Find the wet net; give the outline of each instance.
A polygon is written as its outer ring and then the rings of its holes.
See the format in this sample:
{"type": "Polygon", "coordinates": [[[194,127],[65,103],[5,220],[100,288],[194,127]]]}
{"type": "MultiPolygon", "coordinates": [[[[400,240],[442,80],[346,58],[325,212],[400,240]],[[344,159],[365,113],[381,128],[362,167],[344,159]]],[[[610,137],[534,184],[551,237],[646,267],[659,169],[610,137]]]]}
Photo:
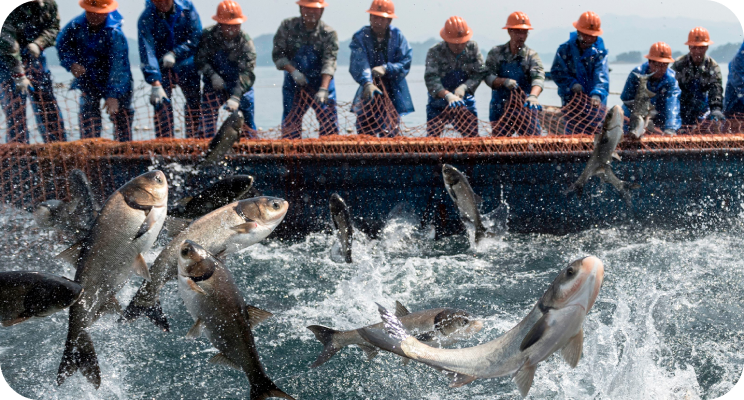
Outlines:
{"type": "MultiPolygon", "coordinates": [[[[448,109],[432,120],[420,126],[407,126],[402,122],[384,86],[380,84],[383,93],[371,99],[323,106],[317,103],[312,92],[300,89],[294,97],[293,111],[283,124],[268,130],[243,127],[242,138],[233,148],[239,157],[319,158],[431,157],[442,158],[453,156],[520,156],[585,155],[593,149],[593,135],[600,131],[606,108],[592,106],[590,98],[580,93],[562,108],[548,106],[539,111],[524,107],[526,96],[521,90],[512,91],[502,118],[496,122],[482,121],[464,107],[448,109]]],[[[4,112],[0,117],[0,137],[9,143],[0,144],[0,202],[27,208],[47,199],[65,199],[69,197],[66,179],[72,169],[82,169],[99,188],[99,193],[109,193],[123,182],[121,169],[128,161],[158,159],[194,162],[206,153],[209,141],[203,130],[205,125],[220,125],[229,114],[223,108],[224,98],[211,92],[203,95],[198,109],[185,107],[185,99],[179,88],[174,88],[171,106],[156,110],[149,103],[149,85],[142,83],[134,91],[131,109],[125,109],[117,118],[110,118],[98,106],[81,121],[80,93],[66,84],[54,85],[53,90],[56,106],[51,96],[29,95],[30,108],[20,96],[8,96],[12,88],[4,86],[4,112]],[[65,135],[60,119],[64,121],[67,142],[44,142],[65,135]],[[130,138],[134,141],[119,142],[112,139],[130,138]],[[24,144],[26,134],[30,144],[24,144]]],[[[625,139],[620,148],[642,152],[679,151],[705,151],[725,149],[744,149],[744,120],[742,116],[683,128],[677,136],[664,136],[660,130],[647,131],[641,140],[625,139]]]]}

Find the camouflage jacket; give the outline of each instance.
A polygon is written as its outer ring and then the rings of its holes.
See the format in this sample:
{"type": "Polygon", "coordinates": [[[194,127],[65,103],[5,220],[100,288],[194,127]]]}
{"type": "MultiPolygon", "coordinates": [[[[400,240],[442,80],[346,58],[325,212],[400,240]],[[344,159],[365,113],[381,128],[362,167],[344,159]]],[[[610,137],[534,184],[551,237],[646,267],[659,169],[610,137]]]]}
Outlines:
{"type": "Polygon", "coordinates": [[[334,75],[337,67],[337,57],[339,49],[339,43],[336,31],[321,20],[313,31],[307,31],[304,27],[301,16],[286,19],[282,22],[275,35],[273,41],[273,45],[272,58],[278,70],[282,70],[286,65],[290,64],[294,65],[292,61],[298,51],[305,45],[311,45],[317,54],[322,54],[322,67],[320,74],[334,75]]]}
{"type": "Polygon", "coordinates": [[[250,90],[254,84],[255,80],[254,70],[256,65],[257,54],[255,46],[249,35],[241,30],[240,34],[229,42],[220,34],[219,25],[215,25],[204,29],[194,59],[196,69],[207,79],[216,73],[225,80],[228,88],[232,87],[232,94],[239,97],[250,90]],[[224,57],[225,54],[228,60],[217,60],[216,57],[224,57]],[[236,83],[233,87],[232,83],[236,83]]]}
{"type": "Polygon", "coordinates": [[[442,41],[429,49],[427,54],[425,72],[424,77],[427,89],[430,95],[436,98],[438,92],[445,89],[442,80],[448,73],[457,70],[462,70],[467,76],[466,84],[470,93],[473,94],[479,85],[481,80],[485,77],[486,71],[483,57],[475,41],[469,41],[464,51],[460,55],[455,55],[449,48],[446,42],[442,41]]]}
{"type": "Polygon", "coordinates": [[[517,55],[513,55],[510,50],[510,41],[505,44],[497,46],[490,50],[486,59],[486,63],[487,75],[494,75],[497,77],[504,77],[501,73],[501,66],[505,63],[510,63],[518,61],[525,76],[529,76],[531,81],[531,86],[535,86],[544,87],[545,75],[545,71],[541,60],[537,52],[524,45],[517,55]]]}
{"type": "Polygon", "coordinates": [[[0,34],[0,68],[22,73],[23,69],[21,55],[22,50],[29,44],[33,42],[43,49],[55,46],[57,36],[60,30],[60,19],[56,2],[51,0],[25,2],[11,12],[5,21],[0,34]]]}
{"type": "Polygon", "coordinates": [[[705,59],[701,65],[697,66],[693,64],[689,54],[680,57],[673,63],[671,67],[676,73],[676,78],[682,92],[680,99],[681,103],[691,102],[701,94],[707,93],[708,102],[710,109],[722,109],[723,103],[723,95],[722,74],[719,65],[711,58],[706,55],[705,59]],[[694,87],[694,80],[699,80],[701,87],[694,87]]]}

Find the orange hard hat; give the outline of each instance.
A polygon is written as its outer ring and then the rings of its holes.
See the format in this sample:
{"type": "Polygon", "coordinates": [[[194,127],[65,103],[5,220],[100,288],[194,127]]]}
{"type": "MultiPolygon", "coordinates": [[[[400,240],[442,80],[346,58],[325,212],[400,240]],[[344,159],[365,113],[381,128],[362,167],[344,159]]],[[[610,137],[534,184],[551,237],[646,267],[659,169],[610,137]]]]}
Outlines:
{"type": "Polygon", "coordinates": [[[676,61],[672,57],[672,51],[670,46],[664,42],[657,42],[652,45],[648,54],[643,57],[651,60],[664,63],[671,63],[676,61]]]}
{"type": "Polygon", "coordinates": [[[448,19],[440,32],[440,35],[445,42],[455,44],[460,44],[468,42],[473,37],[473,32],[469,27],[464,19],[458,16],[453,16],[448,19]]]}
{"type": "Polygon", "coordinates": [[[118,8],[118,4],[116,0],[80,0],[79,4],[84,10],[95,13],[104,14],[109,13],[114,11],[118,8]]]}
{"type": "Polygon", "coordinates": [[[693,46],[708,46],[714,43],[710,40],[710,36],[708,31],[703,27],[696,27],[691,30],[688,35],[688,40],[684,45],[693,46]]]}
{"type": "Polygon", "coordinates": [[[211,18],[220,24],[235,25],[239,25],[246,21],[247,18],[243,15],[240,5],[235,0],[224,0],[218,5],[216,14],[211,18]]]}
{"type": "Polygon", "coordinates": [[[328,2],[327,4],[324,0],[300,0],[295,3],[302,7],[315,8],[324,8],[328,6],[328,2]]]}
{"type": "Polygon", "coordinates": [[[574,22],[573,25],[578,31],[587,35],[598,36],[602,34],[601,23],[600,17],[592,11],[587,11],[580,16],[578,21],[574,22]]]}
{"type": "Polygon", "coordinates": [[[506,26],[503,27],[503,29],[521,29],[532,30],[533,28],[530,23],[529,17],[525,13],[520,11],[517,11],[512,13],[508,16],[506,26]]]}
{"type": "Polygon", "coordinates": [[[369,10],[365,11],[368,13],[377,16],[385,18],[396,18],[394,5],[391,0],[373,0],[369,10]]]}

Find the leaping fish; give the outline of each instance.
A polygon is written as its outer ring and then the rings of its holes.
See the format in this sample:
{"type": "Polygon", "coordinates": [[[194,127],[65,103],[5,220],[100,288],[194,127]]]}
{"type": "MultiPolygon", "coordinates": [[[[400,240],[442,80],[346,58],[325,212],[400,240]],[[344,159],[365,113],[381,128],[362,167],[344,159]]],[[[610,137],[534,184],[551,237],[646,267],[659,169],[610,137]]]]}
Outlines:
{"type": "Polygon", "coordinates": [[[352,263],[352,243],[353,229],[351,223],[351,218],[349,210],[344,200],[336,193],[331,195],[329,202],[329,207],[333,224],[336,230],[342,255],[346,263],[352,263]]]}
{"type": "Polygon", "coordinates": [[[479,210],[479,205],[482,201],[481,197],[474,192],[466,176],[454,167],[448,164],[444,164],[442,168],[442,173],[445,186],[447,192],[456,205],[462,220],[467,224],[471,224],[475,230],[475,243],[490,235],[483,223],[483,220],[479,210]]]}
{"type": "Polygon", "coordinates": [[[640,139],[644,134],[649,125],[649,121],[654,108],[650,103],[650,99],[657,94],[648,89],[647,84],[648,80],[654,73],[643,75],[633,72],[633,73],[639,80],[634,99],[632,104],[629,127],[629,131],[635,138],[640,139]]]}

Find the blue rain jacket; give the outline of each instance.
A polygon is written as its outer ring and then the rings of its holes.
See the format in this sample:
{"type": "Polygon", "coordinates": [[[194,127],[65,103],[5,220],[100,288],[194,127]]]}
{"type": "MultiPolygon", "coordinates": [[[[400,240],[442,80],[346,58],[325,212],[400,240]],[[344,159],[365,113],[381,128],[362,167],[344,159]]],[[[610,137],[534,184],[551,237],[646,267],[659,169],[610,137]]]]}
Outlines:
{"type": "Polygon", "coordinates": [[[74,62],[81,65],[87,70],[84,75],[74,80],[72,88],[81,90],[90,96],[110,98],[122,98],[132,92],[133,80],[130,68],[127,40],[121,28],[122,16],[117,10],[109,13],[103,27],[97,32],[89,32],[88,23],[84,13],[70,21],[61,31],[57,39],[57,47],[61,64],[69,72],[74,62]]]}
{"type": "Polygon", "coordinates": [[[573,95],[570,88],[576,83],[581,84],[586,94],[590,96],[599,96],[605,106],[606,105],[609,88],[608,50],[606,49],[602,38],[598,37],[595,43],[588,49],[582,53],[577,43],[577,32],[571,32],[569,41],[559,46],[551,68],[551,75],[558,87],[558,93],[564,104],[568,103],[573,95]]]}
{"type": "Polygon", "coordinates": [[[382,78],[393,104],[400,116],[413,112],[414,108],[408,86],[405,78],[410,71],[412,60],[412,49],[406,39],[398,28],[391,26],[389,30],[389,36],[387,50],[387,55],[374,52],[374,45],[375,37],[370,26],[365,26],[354,34],[350,44],[351,54],[349,71],[354,79],[360,86],[355,95],[354,102],[356,104],[362,101],[363,89],[364,85],[374,81],[370,69],[384,64],[387,72],[382,78]]]}
{"type": "MultiPolygon", "coordinates": [[[[658,113],[654,120],[656,126],[663,126],[664,130],[668,129],[677,130],[681,127],[680,104],[680,100],[681,90],[675,77],[676,73],[670,68],[668,68],[665,76],[657,81],[648,80],[647,88],[657,94],[649,100],[658,113]]],[[[647,61],[645,63],[633,69],[628,78],[621,96],[622,102],[634,100],[639,80],[633,72],[644,75],[649,73],[649,66],[647,61]]],[[[623,105],[623,110],[626,116],[630,116],[631,111],[627,106],[623,105]]]]}
{"type": "Polygon", "coordinates": [[[177,73],[184,69],[195,69],[193,60],[201,35],[202,27],[198,13],[190,0],[174,0],[174,12],[167,20],[159,17],[157,9],[151,0],[146,0],[145,8],[138,21],[138,44],[141,63],[141,69],[147,83],[151,84],[156,81],[163,81],[159,63],[165,54],[172,51],[175,55],[177,62],[174,68],[177,73]]]}
{"type": "Polygon", "coordinates": [[[729,71],[724,100],[724,112],[729,113],[740,112],[744,112],[744,43],[743,43],[737,54],[729,64],[729,71]]]}

